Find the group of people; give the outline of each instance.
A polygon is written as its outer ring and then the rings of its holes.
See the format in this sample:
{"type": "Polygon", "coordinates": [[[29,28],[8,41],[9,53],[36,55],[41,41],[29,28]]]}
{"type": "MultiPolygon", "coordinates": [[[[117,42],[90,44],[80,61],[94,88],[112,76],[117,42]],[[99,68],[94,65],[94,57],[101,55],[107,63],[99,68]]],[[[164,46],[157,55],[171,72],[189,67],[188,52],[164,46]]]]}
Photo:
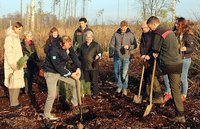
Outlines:
{"type": "Polygon", "coordinates": [[[145,84],[143,90],[143,96],[148,97],[149,95],[149,85],[152,80],[151,79],[153,63],[153,60],[157,60],[157,65],[156,74],[154,78],[153,88],[154,96],[153,103],[163,104],[167,102],[167,101],[172,98],[175,106],[176,117],[169,120],[176,122],[185,122],[184,111],[184,107],[183,103],[186,99],[188,87],[188,81],[187,77],[189,68],[191,63],[191,55],[194,49],[194,35],[191,29],[191,26],[189,21],[182,17],[177,17],[173,30],[170,30],[162,26],[158,18],[152,15],[146,22],[142,23],[141,28],[143,32],[141,38],[140,48],[141,58],[143,60],[145,68],[145,73],[144,80],[145,84]],[[164,97],[157,77],[163,75],[164,82],[165,86],[165,92],[164,97]]]}
{"type": "MultiPolygon", "coordinates": [[[[189,22],[183,18],[178,18],[173,31],[161,26],[158,18],[152,15],[147,21],[142,23],[141,28],[143,32],[141,37],[140,46],[141,59],[144,63],[145,69],[145,86],[142,91],[142,95],[148,97],[149,87],[151,80],[153,61],[157,59],[157,67],[161,70],[158,70],[154,79],[154,103],[164,103],[173,98],[175,106],[176,116],[172,121],[181,122],[185,122],[183,102],[186,98],[188,86],[187,76],[191,60],[190,54],[192,53],[193,47],[192,33],[190,29],[189,22]],[[157,77],[163,74],[166,87],[166,91],[163,100],[163,97],[159,82],[157,77]],[[180,85],[182,81],[182,93],[181,95],[180,85]]],[[[73,87],[71,103],[73,107],[73,112],[78,114],[78,98],[77,85],[79,80],[84,80],[87,82],[91,82],[93,99],[98,99],[99,95],[98,82],[98,73],[99,61],[102,57],[102,50],[99,44],[94,39],[94,32],[88,27],[86,18],[80,18],[79,21],[80,25],[74,33],[73,41],[68,35],[60,36],[58,29],[54,27],[50,30],[48,38],[44,47],[44,51],[46,55],[44,63],[43,62],[44,75],[47,85],[48,93],[44,109],[44,113],[43,117],[53,121],[59,119],[51,113],[54,101],[57,95],[57,81],[60,80],[71,85],[73,87]],[[75,67],[71,69],[66,66],[71,59],[75,67]]],[[[39,59],[32,39],[32,34],[29,30],[24,33],[24,38],[21,43],[19,36],[22,30],[23,26],[20,22],[16,22],[12,26],[8,28],[4,46],[4,61],[5,85],[9,90],[10,105],[15,108],[21,108],[22,106],[19,102],[18,98],[20,89],[26,86],[25,91],[32,95],[32,84],[34,69],[38,63],[39,59]],[[28,55],[29,59],[22,69],[17,69],[17,63],[23,55],[28,55]],[[24,75],[26,80],[24,83],[24,75]]],[[[120,27],[112,36],[109,47],[109,57],[114,59],[114,70],[117,87],[116,92],[127,96],[128,80],[128,75],[131,52],[132,50],[137,48],[136,38],[128,26],[128,22],[124,20],[120,22],[120,27]]],[[[88,110],[84,108],[83,112],[87,112],[88,110]]]]}
{"type": "MultiPolygon", "coordinates": [[[[48,93],[44,109],[44,113],[43,117],[53,121],[59,119],[51,113],[54,101],[57,95],[57,84],[58,80],[64,81],[64,82],[69,84],[73,87],[71,103],[73,109],[73,113],[76,114],[78,113],[78,99],[77,84],[80,79],[84,80],[87,82],[91,82],[92,88],[92,98],[96,100],[99,96],[98,85],[98,71],[99,61],[102,57],[102,50],[100,46],[94,39],[94,34],[92,30],[88,27],[86,18],[79,18],[80,27],[75,31],[73,41],[68,35],[60,36],[57,28],[55,27],[52,28],[49,33],[49,37],[46,41],[44,48],[44,51],[46,55],[45,61],[43,62],[42,66],[44,70],[44,75],[47,85],[48,93]],[[76,68],[68,68],[67,65],[71,60],[76,68]]],[[[24,37],[21,43],[19,35],[21,33],[23,26],[20,22],[15,22],[12,26],[8,28],[4,46],[4,61],[5,85],[9,90],[10,106],[16,109],[23,107],[19,102],[18,98],[21,88],[25,88],[24,92],[32,96],[32,82],[33,78],[34,70],[39,63],[39,59],[32,39],[32,33],[29,31],[24,32],[24,37]],[[29,56],[27,62],[20,70],[17,66],[19,60],[25,55],[29,56]]],[[[83,109],[82,112],[87,112],[87,109],[83,109]]]]}

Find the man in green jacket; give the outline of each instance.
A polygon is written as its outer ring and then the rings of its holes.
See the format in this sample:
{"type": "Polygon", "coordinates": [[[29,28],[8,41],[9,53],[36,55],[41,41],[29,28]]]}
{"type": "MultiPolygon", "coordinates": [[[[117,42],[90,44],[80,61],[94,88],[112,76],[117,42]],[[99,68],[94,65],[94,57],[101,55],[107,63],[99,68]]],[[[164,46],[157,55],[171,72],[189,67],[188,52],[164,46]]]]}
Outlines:
{"type": "Polygon", "coordinates": [[[87,19],[83,17],[79,19],[79,23],[80,25],[76,30],[74,33],[73,43],[73,47],[76,52],[79,53],[79,50],[83,42],[84,43],[86,40],[86,33],[87,31],[91,31],[94,32],[88,27],[87,20],[87,19]]]}
{"type": "Polygon", "coordinates": [[[175,35],[172,31],[165,28],[160,25],[160,22],[158,18],[154,16],[151,16],[147,21],[147,23],[149,27],[154,33],[155,34],[154,38],[154,42],[152,47],[153,53],[154,58],[158,58],[158,62],[161,69],[163,73],[168,75],[169,79],[170,86],[172,90],[172,94],[174,102],[175,108],[176,117],[168,120],[175,122],[179,122],[184,123],[185,121],[184,112],[184,108],[183,103],[181,99],[180,84],[180,75],[182,71],[182,60],[178,50],[178,43],[175,35]]]}

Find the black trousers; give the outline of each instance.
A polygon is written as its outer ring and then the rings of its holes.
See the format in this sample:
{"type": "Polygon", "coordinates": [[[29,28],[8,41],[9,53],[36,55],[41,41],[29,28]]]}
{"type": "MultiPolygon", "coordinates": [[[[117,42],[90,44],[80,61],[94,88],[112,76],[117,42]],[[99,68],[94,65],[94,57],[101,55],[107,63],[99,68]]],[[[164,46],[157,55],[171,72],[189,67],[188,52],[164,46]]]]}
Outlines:
{"type": "Polygon", "coordinates": [[[92,87],[91,91],[93,92],[93,95],[98,95],[99,91],[98,90],[98,81],[99,71],[97,70],[83,70],[84,78],[85,82],[91,82],[91,89],[92,87]]]}
{"type": "Polygon", "coordinates": [[[25,69],[25,76],[24,74],[25,82],[25,91],[31,93],[32,91],[32,85],[34,74],[34,69],[25,69]]]}

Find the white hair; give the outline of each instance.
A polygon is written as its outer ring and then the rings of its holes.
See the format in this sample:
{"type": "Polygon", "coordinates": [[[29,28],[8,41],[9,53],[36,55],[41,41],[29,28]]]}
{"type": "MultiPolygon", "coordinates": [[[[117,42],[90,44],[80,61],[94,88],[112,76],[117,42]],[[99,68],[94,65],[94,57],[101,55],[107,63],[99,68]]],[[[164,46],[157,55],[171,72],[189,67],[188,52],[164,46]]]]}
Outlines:
{"type": "Polygon", "coordinates": [[[91,37],[94,38],[94,33],[91,31],[87,31],[86,34],[86,36],[89,35],[93,36],[91,37]]]}

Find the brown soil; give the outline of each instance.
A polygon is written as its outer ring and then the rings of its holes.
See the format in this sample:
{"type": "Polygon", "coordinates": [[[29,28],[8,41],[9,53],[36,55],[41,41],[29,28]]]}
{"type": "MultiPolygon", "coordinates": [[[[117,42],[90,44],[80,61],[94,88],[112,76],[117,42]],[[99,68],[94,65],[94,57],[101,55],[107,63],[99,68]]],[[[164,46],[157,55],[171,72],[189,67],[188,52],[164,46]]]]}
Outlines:
{"type": "MultiPolygon", "coordinates": [[[[182,124],[178,123],[173,123],[168,121],[168,117],[174,117],[174,109],[173,102],[169,101],[165,106],[154,105],[152,111],[147,117],[143,118],[143,114],[145,110],[148,103],[137,104],[133,103],[133,96],[137,93],[138,89],[141,69],[139,61],[137,55],[132,61],[130,68],[129,89],[128,96],[123,96],[115,92],[116,88],[114,82],[113,63],[106,56],[100,63],[100,81],[99,86],[101,99],[94,100],[89,96],[83,97],[83,105],[89,109],[89,113],[83,114],[83,121],[81,122],[85,128],[90,129],[124,129],[147,128],[162,128],[166,129],[175,128],[200,128],[200,110],[199,89],[198,80],[194,80],[190,79],[195,83],[190,83],[188,96],[187,100],[184,104],[185,108],[186,123],[182,124]]],[[[44,106],[47,94],[45,90],[45,84],[41,83],[42,81],[37,80],[44,80],[36,76],[35,84],[34,82],[33,87],[34,94],[30,96],[26,94],[21,94],[19,98],[20,102],[25,106],[23,108],[16,110],[9,106],[9,100],[5,93],[3,85],[3,70],[1,66],[0,73],[1,86],[0,89],[0,128],[5,129],[20,129],[24,128],[29,129],[42,129],[47,128],[44,123],[39,114],[43,112],[44,106]]],[[[60,122],[50,123],[46,123],[51,125],[51,128],[56,128],[60,129],[65,128],[82,128],[80,122],[79,115],[75,116],[68,110],[68,107],[64,107],[60,101],[56,99],[54,104],[53,113],[62,118],[60,122]]]]}

